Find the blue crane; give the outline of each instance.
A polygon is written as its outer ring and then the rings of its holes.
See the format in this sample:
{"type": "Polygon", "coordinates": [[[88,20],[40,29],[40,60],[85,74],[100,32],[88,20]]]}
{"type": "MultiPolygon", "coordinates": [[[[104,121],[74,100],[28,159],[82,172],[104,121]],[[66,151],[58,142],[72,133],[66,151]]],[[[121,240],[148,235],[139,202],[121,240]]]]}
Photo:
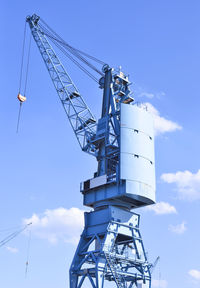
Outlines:
{"type": "Polygon", "coordinates": [[[155,177],[153,120],[145,105],[135,103],[130,88],[130,82],[127,75],[120,70],[113,69],[103,62],[73,47],[66,42],[56,33],[38,16],[34,14],[26,19],[28,23],[33,37],[37,45],[68,118],[82,150],[96,157],[97,163],[97,169],[94,173],[94,177],[81,183],[81,189],[84,205],[93,208],[93,211],[85,213],[85,226],[70,269],[70,288],[79,288],[84,287],[103,288],[109,280],[119,288],[151,288],[151,265],[148,261],[139,227],[140,221],[140,216],[130,210],[155,203],[155,177]],[[82,70],[99,83],[99,87],[103,92],[103,97],[101,117],[97,122],[81,95],[53,49],[50,42],[56,46],[82,70]],[[100,81],[80,63],[81,62],[100,75],[100,81]],[[101,71],[87,60],[94,60],[103,66],[101,71]]]}

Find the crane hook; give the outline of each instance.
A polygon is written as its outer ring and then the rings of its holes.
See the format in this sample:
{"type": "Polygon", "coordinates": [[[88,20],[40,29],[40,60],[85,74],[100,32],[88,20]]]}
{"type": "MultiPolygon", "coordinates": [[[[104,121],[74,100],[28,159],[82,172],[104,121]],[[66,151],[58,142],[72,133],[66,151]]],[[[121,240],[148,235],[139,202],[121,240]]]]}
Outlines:
{"type": "Polygon", "coordinates": [[[17,128],[16,132],[18,133],[19,124],[20,120],[21,111],[22,103],[26,101],[26,97],[24,96],[19,93],[17,97],[20,102],[20,104],[18,116],[17,124],[17,128]]]}

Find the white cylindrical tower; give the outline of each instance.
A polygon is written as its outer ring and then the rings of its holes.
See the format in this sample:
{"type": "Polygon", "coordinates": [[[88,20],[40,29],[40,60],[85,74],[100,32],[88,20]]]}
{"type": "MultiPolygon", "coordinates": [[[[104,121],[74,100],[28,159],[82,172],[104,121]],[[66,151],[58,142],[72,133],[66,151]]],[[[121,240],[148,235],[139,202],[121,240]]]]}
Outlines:
{"type": "Polygon", "coordinates": [[[153,118],[144,105],[131,105],[121,104],[120,143],[121,141],[120,150],[120,178],[126,181],[126,196],[136,200],[136,206],[142,206],[154,203],[155,201],[155,175],[154,152],[154,141],[153,118]]]}

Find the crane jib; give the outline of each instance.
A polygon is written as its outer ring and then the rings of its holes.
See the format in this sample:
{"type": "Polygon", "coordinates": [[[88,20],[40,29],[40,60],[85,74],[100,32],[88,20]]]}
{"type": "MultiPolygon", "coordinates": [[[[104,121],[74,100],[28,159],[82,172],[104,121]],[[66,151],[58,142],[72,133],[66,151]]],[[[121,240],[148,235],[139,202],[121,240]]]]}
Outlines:
{"type": "Polygon", "coordinates": [[[82,150],[91,154],[95,155],[96,149],[95,145],[87,145],[90,141],[90,134],[94,135],[96,131],[96,122],[95,118],[88,107],[80,93],[68,74],[60,60],[54,51],[44,32],[38,24],[39,20],[39,16],[34,15],[31,17],[27,17],[27,22],[28,22],[34,39],[38,47],[42,57],[44,61],[53,83],[56,90],[76,136],[82,150]],[[83,133],[78,133],[81,131],[83,133]]]}

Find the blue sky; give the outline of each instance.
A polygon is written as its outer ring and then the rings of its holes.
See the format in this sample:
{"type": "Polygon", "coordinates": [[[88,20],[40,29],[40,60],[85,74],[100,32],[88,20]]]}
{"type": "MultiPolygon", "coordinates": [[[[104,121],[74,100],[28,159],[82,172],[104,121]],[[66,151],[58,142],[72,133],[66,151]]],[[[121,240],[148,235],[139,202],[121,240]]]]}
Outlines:
{"type": "MultiPolygon", "coordinates": [[[[85,208],[82,204],[82,197],[79,191],[79,183],[91,177],[96,168],[96,163],[93,158],[81,152],[55,91],[35,43],[31,47],[30,69],[27,93],[27,101],[23,107],[19,133],[15,134],[19,102],[17,101],[24,23],[26,15],[37,13],[67,41],[72,45],[91,54],[115,67],[121,65],[124,71],[129,74],[136,100],[146,102],[154,115],[156,128],[156,149],[157,205],[150,208],[135,211],[141,213],[141,228],[145,246],[152,261],[159,255],[162,259],[155,270],[153,287],[159,287],[159,269],[161,275],[160,288],[185,288],[200,287],[200,254],[199,245],[200,237],[199,220],[200,188],[199,123],[200,89],[199,82],[200,52],[199,24],[200,1],[191,0],[162,1],[158,0],[90,1],[61,1],[14,1],[6,0],[1,5],[1,27],[2,43],[0,50],[2,67],[1,72],[2,85],[1,90],[0,126],[1,140],[1,180],[0,239],[6,236],[4,229],[20,226],[29,219],[34,219],[30,249],[28,274],[25,279],[25,264],[27,256],[28,235],[22,234],[0,249],[0,286],[5,288],[16,287],[43,288],[68,287],[68,270],[76,247],[75,243],[82,229],[82,212],[85,208]]],[[[102,96],[98,86],[79,71],[71,63],[65,62],[66,67],[94,114],[99,117],[102,96]]]]}

